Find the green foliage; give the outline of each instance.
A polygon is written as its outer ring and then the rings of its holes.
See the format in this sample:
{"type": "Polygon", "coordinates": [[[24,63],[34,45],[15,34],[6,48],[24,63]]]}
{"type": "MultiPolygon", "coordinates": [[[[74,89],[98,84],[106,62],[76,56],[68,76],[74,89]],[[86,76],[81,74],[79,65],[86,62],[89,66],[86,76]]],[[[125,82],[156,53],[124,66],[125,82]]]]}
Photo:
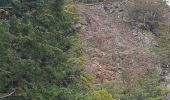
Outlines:
{"type": "MultiPolygon", "coordinates": [[[[126,100],[162,100],[165,94],[169,91],[159,82],[160,78],[155,74],[148,76],[137,77],[132,84],[132,88],[127,88],[121,83],[110,84],[105,87],[107,89],[96,90],[88,94],[89,88],[94,89],[91,86],[91,80],[88,75],[84,71],[84,56],[80,41],[79,30],[73,27],[73,23],[79,19],[78,15],[74,13],[75,9],[75,5],[68,5],[64,7],[64,0],[9,0],[5,1],[1,0],[2,4],[1,7],[12,7],[9,12],[10,12],[10,17],[6,19],[0,19],[0,96],[10,92],[14,90],[15,92],[5,99],[10,100],[114,100],[113,98],[117,99],[126,100]]],[[[163,39],[162,43],[169,41],[169,39],[163,39]]],[[[167,43],[166,45],[161,45],[167,48],[167,43]]]]}
{"type": "Polygon", "coordinates": [[[1,19],[0,26],[0,64],[0,92],[2,95],[7,93],[12,90],[16,92],[6,99],[13,100],[77,100],[81,98],[84,98],[83,95],[88,87],[84,81],[84,80],[88,81],[86,74],[84,73],[83,62],[83,51],[80,44],[78,34],[79,30],[74,28],[72,24],[74,24],[72,14],[65,12],[64,13],[63,0],[49,0],[51,1],[43,0],[11,0],[8,6],[13,7],[11,11],[13,15],[8,19],[10,20],[1,19]],[[84,79],[83,81],[82,76],[84,79]]]}
{"type": "Polygon", "coordinates": [[[0,0],[0,6],[6,6],[10,1],[11,0],[0,0]]]}
{"type": "Polygon", "coordinates": [[[113,96],[106,91],[107,90],[102,89],[101,90],[93,91],[88,98],[88,100],[115,100],[111,97],[113,96]]]}
{"type": "Polygon", "coordinates": [[[112,94],[113,98],[119,99],[122,100],[163,100],[165,99],[165,95],[170,92],[170,90],[167,89],[166,86],[165,86],[160,82],[160,78],[158,73],[153,73],[149,75],[147,75],[139,76],[135,78],[131,84],[130,88],[128,87],[124,84],[120,82],[115,82],[111,84],[111,83],[104,85],[104,89],[105,87],[108,91],[108,92],[112,94]]]}
{"type": "Polygon", "coordinates": [[[158,44],[159,46],[156,50],[156,51],[160,56],[161,58],[169,62],[170,60],[170,43],[169,45],[170,41],[170,33],[169,32],[164,34],[158,39],[158,44]]]}

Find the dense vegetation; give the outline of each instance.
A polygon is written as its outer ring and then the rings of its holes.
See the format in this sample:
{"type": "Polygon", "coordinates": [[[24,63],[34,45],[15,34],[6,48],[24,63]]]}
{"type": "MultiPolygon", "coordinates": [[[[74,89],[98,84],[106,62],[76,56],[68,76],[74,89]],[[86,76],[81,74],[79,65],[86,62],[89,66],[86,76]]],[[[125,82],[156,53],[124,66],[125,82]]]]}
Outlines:
{"type": "Polygon", "coordinates": [[[11,100],[75,100],[80,97],[86,89],[82,79],[86,80],[85,74],[83,74],[83,68],[82,51],[79,42],[78,29],[76,29],[72,26],[73,20],[69,13],[64,12],[63,8],[64,4],[63,0],[1,0],[1,10],[8,13],[8,15],[5,13],[1,13],[0,30],[1,34],[0,35],[0,89],[1,96],[11,100]]]}
{"type": "Polygon", "coordinates": [[[108,90],[107,91],[112,94],[113,98],[123,100],[165,100],[165,95],[170,92],[169,91],[160,81],[161,78],[157,72],[154,72],[147,75],[137,76],[136,77],[130,84],[126,84],[119,82],[115,82],[107,84],[106,84],[102,87],[108,90]]]}
{"type": "MultiPolygon", "coordinates": [[[[158,73],[153,72],[145,76],[137,76],[128,88],[127,84],[123,84],[118,82],[109,83],[97,88],[91,86],[91,80],[84,71],[84,65],[83,50],[80,43],[79,34],[79,29],[75,28],[73,25],[76,20],[79,19],[77,15],[70,12],[76,9],[72,6],[66,6],[64,9],[64,0],[0,0],[0,99],[13,100],[118,100],[116,99],[125,100],[163,100],[165,96],[169,91],[165,87],[160,81],[161,79],[158,73]]],[[[158,14],[159,9],[152,9],[158,18],[151,16],[147,16],[148,12],[141,15],[147,14],[141,19],[135,16],[142,16],[135,11],[139,10],[141,11],[144,9],[144,11],[148,11],[149,7],[145,9],[138,6],[133,6],[130,14],[135,14],[132,18],[137,21],[150,25],[151,22],[153,25],[157,25],[157,22],[162,22],[161,18],[162,8],[158,14]],[[145,22],[143,22],[143,18],[146,18],[145,22]]],[[[164,61],[169,64],[170,59],[169,32],[161,37],[158,42],[160,46],[158,51],[164,61]]],[[[93,0],[88,0],[86,1],[90,2],[93,0]]],[[[135,3],[138,5],[141,3],[135,3]]],[[[155,5],[156,8],[159,5],[155,5]]]]}

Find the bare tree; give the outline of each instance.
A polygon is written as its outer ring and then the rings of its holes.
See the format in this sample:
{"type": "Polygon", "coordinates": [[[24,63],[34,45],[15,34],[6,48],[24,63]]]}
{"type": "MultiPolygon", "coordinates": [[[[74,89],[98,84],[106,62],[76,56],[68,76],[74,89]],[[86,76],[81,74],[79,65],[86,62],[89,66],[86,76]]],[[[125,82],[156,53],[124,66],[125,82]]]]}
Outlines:
{"type": "Polygon", "coordinates": [[[147,29],[154,33],[155,35],[159,35],[160,33],[158,31],[158,27],[160,23],[164,23],[166,18],[165,16],[164,16],[166,12],[166,8],[167,9],[169,8],[166,2],[167,1],[159,0],[131,0],[130,4],[129,2],[127,8],[128,17],[131,23],[132,22],[136,24],[134,25],[138,25],[140,24],[142,25],[147,29]]]}

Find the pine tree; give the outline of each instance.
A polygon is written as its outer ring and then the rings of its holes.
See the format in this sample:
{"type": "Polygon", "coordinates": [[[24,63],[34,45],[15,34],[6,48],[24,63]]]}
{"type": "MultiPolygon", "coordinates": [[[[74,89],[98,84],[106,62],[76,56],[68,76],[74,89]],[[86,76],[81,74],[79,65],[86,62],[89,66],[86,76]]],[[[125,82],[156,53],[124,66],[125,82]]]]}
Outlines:
{"type": "Polygon", "coordinates": [[[0,93],[3,95],[7,93],[14,92],[6,99],[15,100],[70,100],[76,100],[77,96],[77,92],[80,95],[77,91],[74,85],[82,85],[80,78],[83,70],[81,64],[77,67],[71,59],[75,58],[71,55],[70,56],[70,51],[73,47],[75,43],[75,39],[78,31],[72,25],[72,19],[63,10],[63,0],[11,0],[8,4],[11,8],[12,6],[10,19],[1,19],[0,26],[0,57],[0,93]]]}

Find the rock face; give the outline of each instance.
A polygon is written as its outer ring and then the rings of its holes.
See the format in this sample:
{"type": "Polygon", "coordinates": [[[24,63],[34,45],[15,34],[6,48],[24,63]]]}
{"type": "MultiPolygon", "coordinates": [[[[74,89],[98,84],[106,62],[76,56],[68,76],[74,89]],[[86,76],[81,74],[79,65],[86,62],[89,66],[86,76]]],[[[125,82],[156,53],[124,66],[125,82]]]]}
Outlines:
{"type": "Polygon", "coordinates": [[[90,5],[92,6],[84,5],[79,5],[78,7],[78,11],[81,15],[81,19],[78,25],[82,28],[81,40],[86,50],[86,68],[87,72],[91,74],[95,80],[96,84],[101,83],[113,80],[121,80],[126,72],[129,79],[134,79],[132,78],[136,75],[145,74],[159,67],[158,60],[155,55],[151,51],[151,47],[157,44],[154,40],[154,35],[146,31],[138,29],[138,28],[131,27],[131,26],[124,22],[117,21],[115,16],[108,14],[106,10],[109,9],[101,5],[90,5]]]}

